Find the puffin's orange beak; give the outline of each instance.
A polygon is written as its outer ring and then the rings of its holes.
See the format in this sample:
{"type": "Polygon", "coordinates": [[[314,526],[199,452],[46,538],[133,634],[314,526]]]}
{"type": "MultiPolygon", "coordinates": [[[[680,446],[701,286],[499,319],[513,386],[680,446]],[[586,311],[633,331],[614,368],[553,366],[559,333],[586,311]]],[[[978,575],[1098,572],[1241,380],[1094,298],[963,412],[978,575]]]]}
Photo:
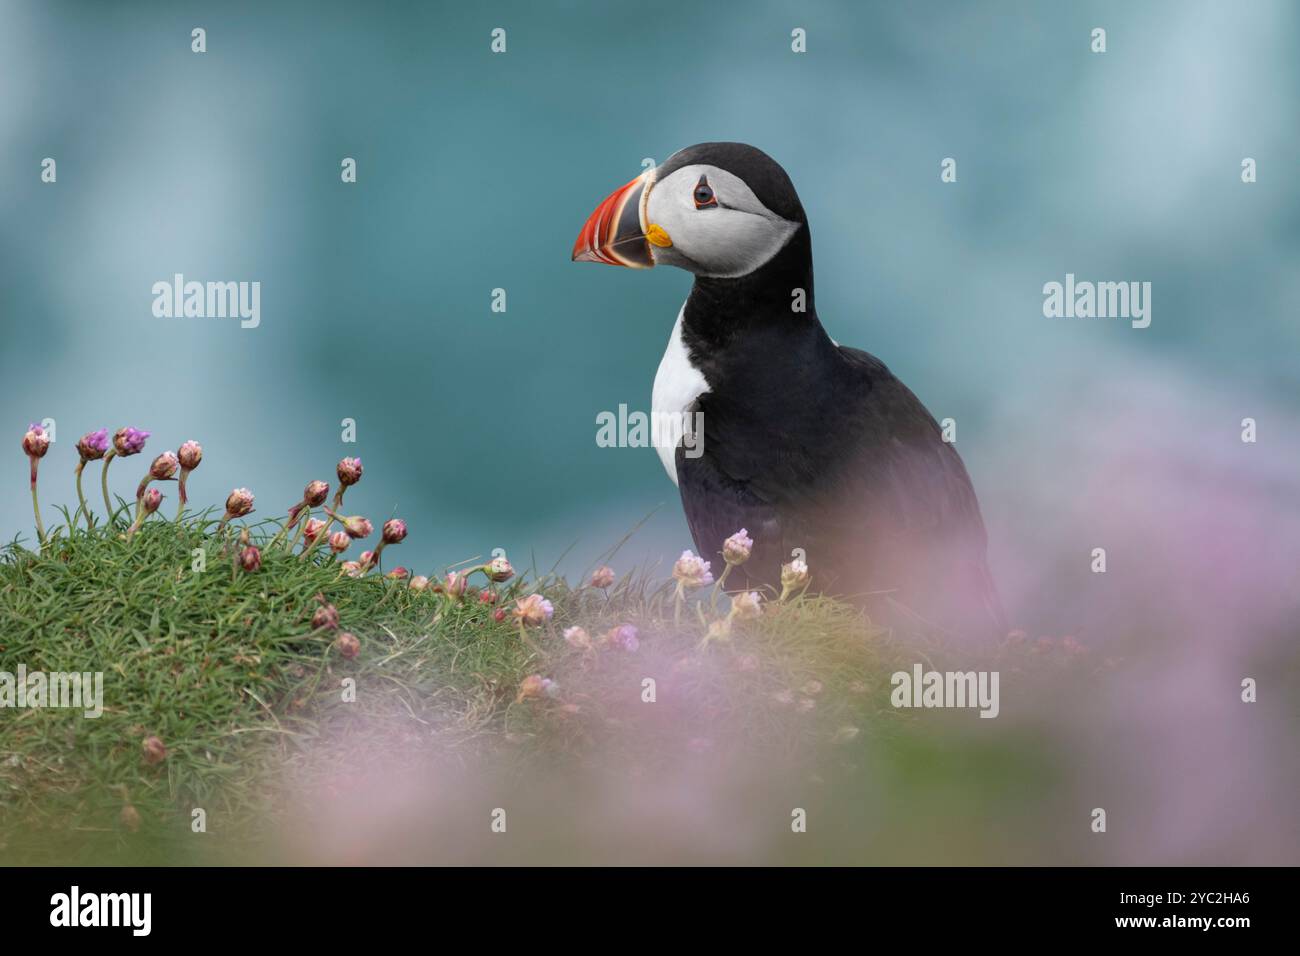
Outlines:
{"type": "Polygon", "coordinates": [[[613,193],[600,204],[587,220],[574,243],[572,261],[599,262],[636,268],[651,268],[654,264],[647,236],[645,207],[654,182],[654,170],[650,169],[613,193]]]}

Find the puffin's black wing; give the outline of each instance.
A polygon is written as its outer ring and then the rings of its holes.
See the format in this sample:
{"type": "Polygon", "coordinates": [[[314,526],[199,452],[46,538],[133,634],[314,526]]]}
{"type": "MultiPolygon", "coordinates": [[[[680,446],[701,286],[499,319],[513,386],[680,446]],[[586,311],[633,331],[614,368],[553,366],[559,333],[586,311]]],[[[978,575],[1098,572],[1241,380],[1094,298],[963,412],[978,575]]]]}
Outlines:
{"type": "Polygon", "coordinates": [[[1001,610],[987,565],[985,530],[969,476],[953,445],[943,442],[939,425],[912,392],[877,359],[863,351],[839,347],[815,392],[824,398],[813,408],[800,393],[784,395],[780,415],[755,394],[729,403],[708,392],[699,399],[706,429],[700,456],[689,459],[678,449],[677,472],[686,517],[701,554],[716,554],[724,537],[745,526],[756,541],[754,557],[745,567],[753,582],[775,586],[780,566],[796,547],[805,550],[817,587],[879,608],[887,593],[891,605],[909,608],[922,618],[950,629],[986,631],[1003,627],[1001,610]]]}

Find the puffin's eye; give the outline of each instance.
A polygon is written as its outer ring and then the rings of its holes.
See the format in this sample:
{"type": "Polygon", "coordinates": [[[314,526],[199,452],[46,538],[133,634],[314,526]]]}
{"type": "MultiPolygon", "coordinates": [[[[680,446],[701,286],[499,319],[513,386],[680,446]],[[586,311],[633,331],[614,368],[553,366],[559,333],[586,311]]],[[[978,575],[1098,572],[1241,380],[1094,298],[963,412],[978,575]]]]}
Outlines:
{"type": "Polygon", "coordinates": [[[706,176],[702,176],[694,189],[693,196],[696,208],[700,209],[718,206],[717,200],[710,186],[708,185],[706,176]]]}

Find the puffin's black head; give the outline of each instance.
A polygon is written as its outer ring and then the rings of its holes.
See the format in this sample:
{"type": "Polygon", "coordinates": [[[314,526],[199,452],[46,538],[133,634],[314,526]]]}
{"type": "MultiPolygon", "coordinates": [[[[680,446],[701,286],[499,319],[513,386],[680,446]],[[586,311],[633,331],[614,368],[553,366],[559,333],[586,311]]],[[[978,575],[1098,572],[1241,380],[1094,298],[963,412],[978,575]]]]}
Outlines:
{"type": "Polygon", "coordinates": [[[808,221],[789,176],[776,162],[757,148],[739,143],[705,143],[683,149],[611,195],[592,213],[574,245],[574,261],[596,261],[642,268],[662,263],[674,265],[704,277],[731,278],[750,274],[772,259],[808,221]]]}

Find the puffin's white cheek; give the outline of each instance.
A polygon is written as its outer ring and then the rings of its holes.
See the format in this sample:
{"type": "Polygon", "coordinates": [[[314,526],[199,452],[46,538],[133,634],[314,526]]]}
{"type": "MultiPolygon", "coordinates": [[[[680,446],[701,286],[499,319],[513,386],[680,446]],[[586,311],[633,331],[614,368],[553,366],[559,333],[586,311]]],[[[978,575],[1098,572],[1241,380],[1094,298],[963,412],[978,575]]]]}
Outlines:
{"type": "Polygon", "coordinates": [[[761,266],[776,253],[788,238],[790,232],[780,227],[782,223],[759,216],[728,209],[702,211],[687,230],[690,235],[690,246],[682,248],[685,253],[708,268],[711,274],[723,277],[732,277],[745,274],[761,266]]]}

